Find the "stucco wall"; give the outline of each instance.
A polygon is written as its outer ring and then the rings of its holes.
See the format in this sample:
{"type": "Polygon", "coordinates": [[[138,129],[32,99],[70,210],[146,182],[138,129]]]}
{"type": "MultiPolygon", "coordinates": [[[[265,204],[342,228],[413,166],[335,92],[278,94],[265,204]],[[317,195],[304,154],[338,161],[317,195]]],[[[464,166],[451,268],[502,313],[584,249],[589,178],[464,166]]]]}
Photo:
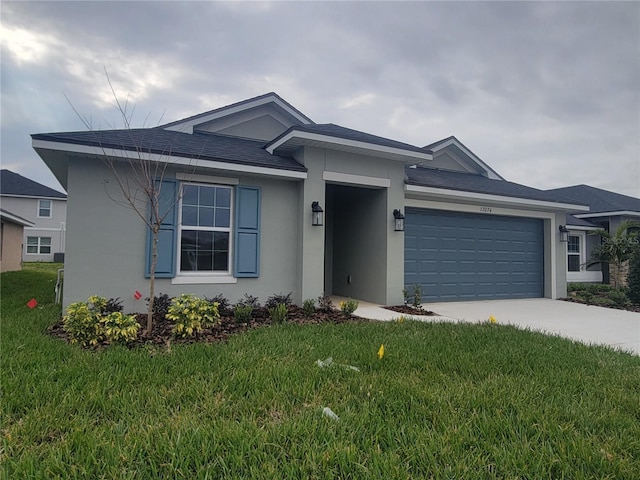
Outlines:
{"type": "MultiPolygon", "coordinates": [[[[136,290],[148,297],[148,279],[144,278],[145,260],[146,228],[133,210],[117,205],[112,198],[118,198],[119,192],[109,172],[100,162],[75,158],[70,160],[69,177],[67,237],[67,251],[65,261],[65,282],[63,300],[64,307],[72,302],[85,300],[89,295],[98,294],[107,297],[120,297],[124,302],[125,311],[144,311],[146,307],[144,300],[135,301],[132,296],[136,290]]],[[[171,279],[156,279],[156,292],[173,296],[183,293],[212,297],[221,293],[234,303],[245,293],[257,296],[263,303],[269,295],[292,292],[299,297],[296,280],[296,227],[292,219],[296,219],[299,189],[296,182],[199,171],[196,173],[236,178],[243,185],[259,186],[262,190],[261,219],[260,278],[239,278],[235,284],[206,284],[174,285],[171,279]]]]}
{"type": "Polygon", "coordinates": [[[2,220],[1,225],[0,266],[0,272],[19,270],[22,268],[21,258],[23,233],[23,226],[14,223],[2,220]]]}

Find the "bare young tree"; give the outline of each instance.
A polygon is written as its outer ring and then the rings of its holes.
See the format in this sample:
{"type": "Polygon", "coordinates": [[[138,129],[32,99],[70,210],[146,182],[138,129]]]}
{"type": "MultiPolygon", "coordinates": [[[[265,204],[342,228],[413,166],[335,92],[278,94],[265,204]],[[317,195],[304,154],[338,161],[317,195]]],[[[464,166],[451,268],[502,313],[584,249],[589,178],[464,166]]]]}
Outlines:
{"type": "MultiPolygon", "coordinates": [[[[133,134],[134,130],[131,125],[133,110],[129,106],[128,96],[123,104],[118,97],[106,69],[105,74],[114,102],[114,106],[123,124],[122,132],[126,136],[127,154],[123,154],[120,149],[105,145],[100,139],[90,120],[80,115],[68,98],[71,107],[89,131],[96,133],[96,140],[102,152],[102,159],[115,180],[120,194],[120,199],[107,191],[110,199],[116,203],[131,209],[149,229],[151,237],[151,258],[149,272],[149,298],[145,334],[150,335],[153,328],[153,318],[156,272],[158,257],[158,240],[163,222],[175,207],[179,195],[174,195],[170,198],[162,192],[163,180],[170,163],[161,159],[171,155],[171,146],[167,146],[161,154],[156,153],[152,155],[143,145],[143,139],[148,141],[148,137],[133,134]]],[[[153,129],[149,129],[149,135],[153,135],[153,129]]]]}

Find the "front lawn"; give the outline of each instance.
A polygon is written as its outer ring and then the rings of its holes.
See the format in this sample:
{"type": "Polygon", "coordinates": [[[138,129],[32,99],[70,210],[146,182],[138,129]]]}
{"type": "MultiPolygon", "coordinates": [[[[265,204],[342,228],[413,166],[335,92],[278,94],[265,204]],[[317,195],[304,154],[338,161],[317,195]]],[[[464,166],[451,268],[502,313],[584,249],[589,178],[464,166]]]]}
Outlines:
{"type": "Polygon", "coordinates": [[[251,330],[218,343],[160,346],[151,344],[130,349],[114,346],[97,351],[85,350],[48,335],[47,328],[59,320],[60,308],[52,303],[55,274],[28,270],[2,274],[1,310],[2,448],[0,455],[4,478],[107,478],[130,479],[183,478],[270,478],[274,479],[327,478],[620,478],[636,478],[640,469],[640,358],[604,347],[592,347],[507,326],[409,322],[395,323],[361,322],[308,325],[286,323],[251,330]],[[333,357],[333,365],[321,368],[315,361],[333,357]],[[340,417],[337,421],[322,414],[327,406],[340,417]],[[31,311],[25,304],[34,297],[40,304],[31,311]],[[376,355],[382,342],[386,348],[382,360],[376,355]]]}

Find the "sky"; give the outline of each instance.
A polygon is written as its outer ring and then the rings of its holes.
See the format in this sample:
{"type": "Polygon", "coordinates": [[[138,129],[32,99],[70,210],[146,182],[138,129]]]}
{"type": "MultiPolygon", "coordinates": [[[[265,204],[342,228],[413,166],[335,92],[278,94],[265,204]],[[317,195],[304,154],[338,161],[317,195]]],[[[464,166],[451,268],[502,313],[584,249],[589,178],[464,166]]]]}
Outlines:
{"type": "Polygon", "coordinates": [[[57,189],[62,189],[32,148],[30,134],[86,130],[83,119],[95,129],[122,128],[105,71],[119,100],[126,100],[133,127],[152,127],[273,91],[317,123],[331,123],[423,147],[453,135],[507,180],[540,189],[585,184],[640,198],[640,2],[188,2],[1,2],[1,11],[1,164],[6,168],[57,189]]]}

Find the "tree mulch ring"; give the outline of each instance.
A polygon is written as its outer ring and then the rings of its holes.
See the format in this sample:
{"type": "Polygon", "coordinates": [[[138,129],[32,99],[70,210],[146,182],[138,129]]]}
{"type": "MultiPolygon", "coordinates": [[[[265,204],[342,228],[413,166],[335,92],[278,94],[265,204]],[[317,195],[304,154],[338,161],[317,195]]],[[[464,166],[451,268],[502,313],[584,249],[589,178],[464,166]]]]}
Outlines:
{"type": "Polygon", "coordinates": [[[423,309],[422,307],[417,308],[409,305],[399,305],[397,306],[384,306],[383,308],[399,313],[409,315],[432,316],[436,316],[439,315],[432,311],[423,309]]]}
{"type": "MultiPolygon", "coordinates": [[[[243,323],[236,322],[232,312],[221,312],[220,321],[212,327],[204,329],[192,337],[184,338],[173,336],[174,323],[161,315],[154,315],[153,328],[150,335],[143,335],[147,320],[147,313],[142,313],[135,314],[140,325],[138,337],[127,345],[130,349],[147,345],[163,346],[173,344],[186,344],[224,342],[231,336],[253,329],[274,324],[269,317],[268,311],[264,306],[254,310],[250,321],[243,323]]],[[[289,306],[287,318],[284,323],[307,324],[313,324],[357,322],[368,321],[354,316],[346,316],[338,310],[323,311],[318,309],[312,316],[306,316],[301,308],[296,306],[289,306]]],[[[62,339],[69,342],[69,335],[64,331],[62,319],[48,329],[49,334],[54,337],[62,339]]],[[[93,348],[100,349],[109,345],[109,342],[105,341],[93,348]]]]}

